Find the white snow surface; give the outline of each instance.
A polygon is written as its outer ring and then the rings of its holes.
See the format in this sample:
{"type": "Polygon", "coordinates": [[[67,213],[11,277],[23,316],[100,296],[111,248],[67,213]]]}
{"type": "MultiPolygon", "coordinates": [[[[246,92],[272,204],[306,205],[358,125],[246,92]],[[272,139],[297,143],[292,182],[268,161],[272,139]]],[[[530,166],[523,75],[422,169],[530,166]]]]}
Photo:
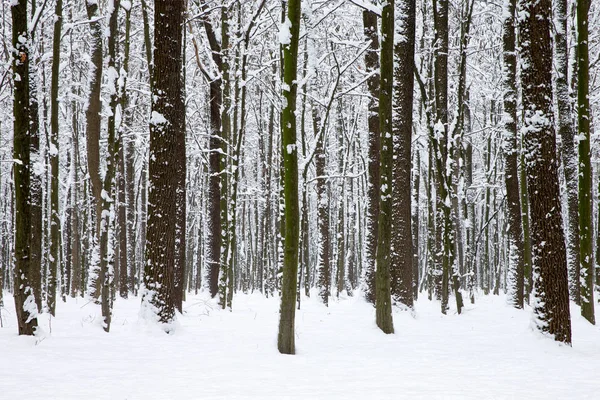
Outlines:
{"type": "Polygon", "coordinates": [[[98,306],[81,299],[58,303],[56,317],[50,321],[46,313],[40,317],[44,337],[18,337],[12,296],[5,291],[5,307],[2,312],[4,326],[0,331],[0,399],[16,399],[27,393],[28,398],[61,399],[455,399],[598,399],[600,365],[600,328],[591,326],[579,316],[579,308],[572,305],[573,347],[560,345],[530,328],[531,310],[516,310],[507,305],[504,297],[490,296],[479,298],[475,305],[467,304],[462,315],[439,313],[439,302],[417,301],[415,314],[394,310],[395,335],[385,335],[375,326],[375,310],[361,298],[343,296],[326,308],[313,297],[302,301],[302,309],[296,313],[296,356],[280,355],[276,347],[279,300],[256,295],[235,295],[233,312],[222,310],[205,294],[188,297],[173,334],[168,335],[157,327],[139,319],[140,298],[117,299],[110,334],[104,333],[100,327],[98,306]]]}

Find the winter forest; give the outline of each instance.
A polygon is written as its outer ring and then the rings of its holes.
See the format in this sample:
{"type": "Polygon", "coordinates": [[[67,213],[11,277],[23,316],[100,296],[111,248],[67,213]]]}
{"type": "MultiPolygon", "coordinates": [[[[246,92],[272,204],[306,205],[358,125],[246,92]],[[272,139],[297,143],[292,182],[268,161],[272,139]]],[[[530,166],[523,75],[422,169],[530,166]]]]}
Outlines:
{"type": "Polygon", "coordinates": [[[600,3],[585,0],[0,0],[0,398],[112,399],[279,398],[369,399],[598,398],[600,361],[600,330],[594,323],[600,297],[600,137],[595,133],[600,112],[600,3]]]}

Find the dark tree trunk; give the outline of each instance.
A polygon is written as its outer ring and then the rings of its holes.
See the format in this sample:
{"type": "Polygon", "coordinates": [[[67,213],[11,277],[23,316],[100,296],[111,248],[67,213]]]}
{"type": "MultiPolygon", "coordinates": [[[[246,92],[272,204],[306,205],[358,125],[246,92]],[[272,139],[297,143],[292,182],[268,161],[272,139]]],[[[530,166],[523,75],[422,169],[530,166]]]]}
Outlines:
{"type": "Polygon", "coordinates": [[[331,266],[330,253],[331,249],[330,226],[330,211],[328,195],[328,182],[325,171],[326,159],[324,144],[324,138],[320,135],[319,118],[316,108],[316,104],[313,104],[312,112],[314,132],[317,137],[315,153],[315,167],[317,179],[316,187],[317,189],[317,222],[319,234],[318,265],[318,282],[319,294],[324,304],[328,306],[328,300],[330,295],[331,277],[331,266]]]}
{"type": "Polygon", "coordinates": [[[519,183],[518,158],[519,154],[517,140],[517,95],[516,72],[517,65],[516,52],[516,39],[515,24],[516,0],[508,0],[505,4],[505,17],[503,29],[504,86],[504,110],[505,114],[504,123],[504,135],[505,181],[507,201],[509,245],[510,261],[509,269],[512,275],[513,305],[517,308],[523,308],[524,298],[524,270],[523,237],[519,183]]]}
{"type": "Polygon", "coordinates": [[[381,185],[379,213],[378,226],[378,237],[376,259],[376,324],[384,333],[389,334],[394,332],[392,316],[390,278],[390,267],[392,259],[391,243],[392,218],[393,148],[392,114],[394,43],[394,1],[390,0],[383,7],[382,16],[381,34],[383,38],[381,48],[381,83],[379,97],[379,106],[381,145],[380,169],[381,185]]]}
{"type": "Polygon", "coordinates": [[[185,134],[183,92],[181,71],[182,67],[181,49],[182,45],[182,28],[185,5],[184,0],[156,0],[154,12],[154,66],[152,74],[152,114],[150,126],[150,147],[149,170],[150,189],[148,197],[148,213],[145,282],[146,291],[142,305],[146,312],[156,312],[159,323],[168,324],[174,319],[175,307],[174,285],[176,218],[176,205],[171,196],[178,187],[179,171],[176,158],[180,155],[177,147],[185,134]]]}
{"type": "Polygon", "coordinates": [[[14,296],[19,335],[33,335],[37,328],[37,307],[34,296],[35,284],[35,274],[32,270],[37,267],[31,263],[31,242],[32,238],[30,197],[31,193],[31,179],[30,150],[31,140],[29,128],[30,118],[29,68],[30,56],[28,27],[27,2],[21,1],[11,3],[12,27],[12,45],[16,50],[13,61],[13,91],[14,95],[13,112],[14,117],[13,128],[13,158],[20,161],[14,163],[14,193],[15,231],[14,242],[15,250],[14,257],[15,261],[14,278],[14,296]],[[26,39],[21,42],[20,38],[26,39]]]}
{"type": "Polygon", "coordinates": [[[524,138],[528,193],[530,202],[534,286],[537,299],[534,303],[534,311],[537,318],[539,329],[554,336],[555,340],[571,344],[571,331],[566,252],[562,220],[554,123],[552,83],[551,8],[551,0],[521,0],[521,12],[528,17],[520,19],[522,69],[521,74],[523,93],[524,123],[524,138]]]}
{"type": "Polygon", "coordinates": [[[50,207],[51,211],[50,220],[50,255],[47,298],[47,304],[49,312],[55,316],[57,275],[61,264],[61,253],[60,255],[61,241],[59,207],[59,144],[58,140],[59,132],[59,106],[58,102],[60,54],[60,48],[62,25],[62,0],[57,0],[55,9],[54,24],[53,47],[53,55],[50,98],[51,100],[51,120],[50,147],[49,152],[51,172],[50,199],[50,207]]]}
{"type": "MultiPolygon", "coordinates": [[[[100,140],[101,118],[100,114],[102,105],[100,96],[103,64],[103,29],[98,13],[98,3],[94,1],[87,1],[86,6],[88,17],[92,21],[89,25],[91,33],[91,72],[88,107],[86,111],[86,142],[88,171],[93,197],[93,205],[95,212],[95,229],[93,235],[93,242],[99,240],[101,205],[102,180],[100,174],[100,140]]],[[[94,299],[98,300],[100,296],[100,286],[104,279],[98,265],[92,265],[89,277],[90,294],[94,299]]],[[[96,246],[91,243],[91,247],[96,246]]]]}
{"type": "Polygon", "coordinates": [[[577,28],[578,36],[577,40],[578,78],[578,108],[579,164],[579,201],[580,255],[581,269],[580,267],[581,281],[580,293],[581,301],[581,315],[588,320],[591,324],[595,324],[594,302],[594,281],[592,203],[592,174],[590,140],[591,142],[590,127],[589,70],[589,48],[588,41],[589,37],[588,16],[591,0],[577,0],[577,28]]]}
{"type": "Polygon", "coordinates": [[[415,0],[401,0],[398,8],[400,27],[398,35],[404,39],[395,44],[395,50],[396,64],[394,73],[395,83],[394,93],[393,148],[393,170],[392,197],[394,205],[392,212],[392,231],[391,244],[393,249],[391,263],[391,292],[394,300],[399,302],[408,307],[413,307],[413,242],[411,213],[412,209],[411,172],[411,153],[414,76],[415,15],[416,11],[415,0]]]}
{"type": "Polygon", "coordinates": [[[380,136],[379,105],[379,88],[380,84],[379,63],[379,38],[377,24],[377,16],[374,12],[366,10],[363,13],[363,24],[365,37],[370,43],[369,51],[365,54],[365,62],[367,73],[371,74],[367,82],[370,97],[368,109],[369,153],[368,167],[369,175],[369,185],[368,192],[369,204],[367,220],[367,262],[364,275],[365,283],[365,296],[368,301],[375,304],[376,291],[375,286],[375,263],[378,234],[377,222],[379,218],[380,176],[380,153],[381,149],[380,136]]]}

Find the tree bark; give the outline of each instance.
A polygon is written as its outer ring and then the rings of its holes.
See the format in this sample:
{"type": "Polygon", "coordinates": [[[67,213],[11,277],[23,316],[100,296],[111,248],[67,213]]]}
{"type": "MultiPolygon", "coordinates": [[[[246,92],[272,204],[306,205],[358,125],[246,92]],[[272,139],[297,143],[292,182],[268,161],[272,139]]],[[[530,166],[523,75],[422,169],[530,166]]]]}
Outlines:
{"type": "Polygon", "coordinates": [[[394,332],[391,307],[390,266],[392,259],[391,249],[392,211],[393,163],[392,98],[393,94],[394,24],[394,1],[390,0],[383,6],[382,15],[381,34],[382,38],[381,49],[381,81],[379,97],[379,106],[381,147],[380,170],[381,185],[378,227],[378,237],[376,259],[376,324],[384,333],[389,334],[394,332]]]}
{"type": "Polygon", "coordinates": [[[282,24],[282,29],[289,29],[289,43],[282,43],[283,57],[283,91],[284,105],[281,115],[281,127],[284,186],[284,204],[285,232],[283,251],[283,275],[278,340],[278,349],[281,354],[295,354],[295,335],[294,331],[298,262],[299,226],[298,177],[298,151],[296,143],[296,101],[298,85],[297,78],[297,68],[299,33],[301,13],[301,0],[289,0],[287,11],[287,23],[282,24]]]}
{"type": "Polygon", "coordinates": [[[377,24],[377,16],[373,11],[363,10],[363,24],[365,37],[370,43],[369,49],[365,56],[365,64],[367,72],[370,76],[367,81],[370,98],[368,108],[369,152],[368,168],[369,176],[369,182],[368,193],[369,203],[367,219],[367,233],[366,237],[367,247],[367,261],[364,276],[364,284],[365,298],[375,305],[376,292],[375,263],[378,235],[377,223],[379,219],[380,185],[380,157],[381,145],[380,140],[379,91],[380,87],[379,60],[379,38],[377,24]]]}
{"type": "Polygon", "coordinates": [[[551,0],[521,0],[521,14],[528,16],[520,20],[521,44],[521,74],[523,93],[524,123],[523,125],[528,193],[531,207],[531,236],[533,255],[533,276],[536,298],[533,306],[540,330],[554,336],[555,340],[571,344],[571,327],[569,301],[566,251],[562,220],[554,123],[552,84],[551,10],[551,0]]]}
{"type": "Polygon", "coordinates": [[[523,235],[521,213],[521,205],[518,179],[519,175],[517,159],[519,154],[517,139],[517,95],[516,72],[517,65],[516,52],[516,39],[515,24],[516,0],[505,0],[505,17],[503,25],[504,91],[504,132],[503,149],[505,160],[505,183],[507,200],[509,245],[510,261],[509,267],[512,277],[513,305],[517,308],[523,308],[524,298],[524,284],[523,235]]]}
{"type": "Polygon", "coordinates": [[[142,302],[142,313],[149,318],[155,318],[164,325],[168,333],[175,314],[174,295],[175,245],[176,219],[176,205],[171,196],[178,186],[177,146],[181,135],[185,135],[183,92],[181,71],[182,26],[184,18],[185,2],[181,0],[156,0],[154,12],[154,36],[155,40],[153,56],[154,64],[152,75],[152,114],[150,126],[150,147],[149,170],[150,188],[148,198],[147,242],[145,272],[145,291],[142,302]]]}
{"type": "Polygon", "coordinates": [[[590,131],[589,71],[588,16],[591,0],[577,0],[577,30],[578,34],[577,41],[578,78],[577,82],[578,88],[578,110],[579,164],[579,191],[578,195],[579,205],[578,209],[579,219],[580,264],[581,284],[580,290],[581,298],[581,315],[588,320],[591,324],[595,324],[594,304],[594,280],[592,202],[592,170],[591,166],[590,131]]]}
{"type": "Polygon", "coordinates": [[[394,106],[395,110],[393,120],[393,167],[392,198],[394,205],[392,212],[392,232],[391,243],[393,251],[391,261],[391,292],[394,300],[403,304],[408,307],[413,308],[413,243],[412,226],[411,155],[413,100],[414,82],[415,22],[416,10],[415,0],[400,0],[398,9],[399,13],[399,27],[398,35],[404,39],[397,42],[394,49],[396,61],[394,73],[395,82],[394,89],[394,106]]]}
{"type": "Polygon", "coordinates": [[[33,270],[36,266],[32,265],[30,256],[32,235],[30,198],[31,194],[30,135],[29,127],[30,117],[29,66],[30,46],[28,30],[28,23],[27,2],[21,1],[11,3],[12,29],[12,44],[15,49],[12,65],[13,71],[13,93],[14,97],[13,110],[14,119],[13,124],[14,192],[15,231],[14,242],[15,250],[14,257],[15,261],[14,278],[14,296],[19,335],[34,335],[38,327],[37,315],[38,311],[34,295],[34,280],[35,274],[33,270]]]}
{"type": "Polygon", "coordinates": [[[554,38],[556,73],[557,126],[557,134],[562,140],[562,155],[564,175],[566,183],[568,225],[567,226],[567,260],[570,278],[570,297],[576,304],[581,305],[580,290],[580,240],[578,206],[578,168],[577,153],[571,106],[571,99],[569,94],[568,77],[567,9],[567,0],[556,0],[555,5],[554,38]]]}

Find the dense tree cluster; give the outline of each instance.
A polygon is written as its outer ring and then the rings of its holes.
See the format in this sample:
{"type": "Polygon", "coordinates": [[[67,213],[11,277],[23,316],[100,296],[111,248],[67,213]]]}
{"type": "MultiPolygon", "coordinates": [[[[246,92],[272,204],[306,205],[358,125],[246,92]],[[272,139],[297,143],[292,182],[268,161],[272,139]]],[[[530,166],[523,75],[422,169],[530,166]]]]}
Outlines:
{"type": "Polygon", "coordinates": [[[241,291],[281,297],[278,349],[283,353],[295,353],[294,318],[304,296],[317,295],[326,306],[334,297],[361,294],[376,307],[376,324],[384,333],[393,333],[392,307],[410,308],[420,294],[440,301],[441,313],[461,309],[479,296],[506,292],[515,308],[533,307],[539,329],[566,343],[571,343],[569,299],[581,305],[582,316],[594,324],[594,290],[600,286],[600,187],[597,138],[593,134],[599,103],[600,7],[587,0],[505,0],[503,4],[472,0],[305,0],[86,0],[17,0],[2,3],[0,67],[0,287],[14,294],[19,334],[34,335],[39,311],[60,314],[60,299],[85,296],[100,305],[105,330],[109,332],[114,298],[141,295],[143,317],[161,322],[168,332],[189,291],[207,290],[223,308],[234,308],[233,293],[241,291]]]}

